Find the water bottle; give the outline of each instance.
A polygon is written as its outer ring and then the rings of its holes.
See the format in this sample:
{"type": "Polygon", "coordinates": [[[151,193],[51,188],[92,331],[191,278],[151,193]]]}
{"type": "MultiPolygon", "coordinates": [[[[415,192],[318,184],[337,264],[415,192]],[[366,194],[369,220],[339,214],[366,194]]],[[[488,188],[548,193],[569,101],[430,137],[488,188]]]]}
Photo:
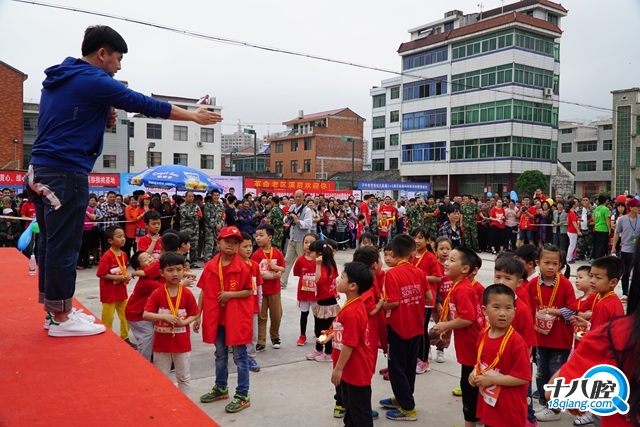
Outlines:
{"type": "Polygon", "coordinates": [[[28,269],[30,277],[31,276],[35,276],[36,274],[36,262],[35,255],[32,254],[29,261],[29,269],[28,269]]]}

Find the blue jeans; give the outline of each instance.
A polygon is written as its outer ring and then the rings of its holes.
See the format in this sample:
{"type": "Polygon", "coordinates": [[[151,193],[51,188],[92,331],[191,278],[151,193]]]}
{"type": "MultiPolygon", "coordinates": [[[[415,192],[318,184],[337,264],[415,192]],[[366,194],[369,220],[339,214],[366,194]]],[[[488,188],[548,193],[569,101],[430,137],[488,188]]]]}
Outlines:
{"type": "MultiPolygon", "coordinates": [[[[226,388],[228,385],[228,357],[229,353],[225,338],[226,332],[225,326],[219,324],[217,333],[217,337],[215,345],[215,369],[216,375],[215,384],[220,388],[226,388]]],[[[245,344],[238,346],[233,346],[233,359],[237,367],[238,379],[238,385],[235,392],[244,396],[249,396],[249,366],[248,357],[245,344]]]]}
{"type": "Polygon", "coordinates": [[[546,406],[547,402],[545,396],[544,385],[548,383],[551,378],[566,362],[570,353],[570,350],[558,349],[542,347],[537,347],[537,362],[536,385],[540,395],[539,400],[540,405],[546,406]]]}
{"type": "Polygon", "coordinates": [[[83,225],[89,194],[87,174],[50,168],[42,166],[30,165],[25,181],[29,199],[35,204],[36,218],[39,226],[37,260],[39,271],[38,283],[39,287],[39,302],[44,303],[45,312],[62,312],[71,310],[73,297],[75,292],[76,272],[79,251],[82,243],[83,225]]]}

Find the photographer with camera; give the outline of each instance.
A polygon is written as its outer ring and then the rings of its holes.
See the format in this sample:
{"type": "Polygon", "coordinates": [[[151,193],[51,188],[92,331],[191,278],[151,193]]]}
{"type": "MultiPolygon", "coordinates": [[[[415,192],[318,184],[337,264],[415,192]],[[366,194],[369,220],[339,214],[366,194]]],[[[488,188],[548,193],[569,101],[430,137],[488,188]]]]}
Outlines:
{"type": "Polygon", "coordinates": [[[519,230],[518,239],[515,245],[518,247],[524,244],[534,244],[534,238],[535,220],[537,212],[536,208],[530,205],[530,198],[525,196],[522,201],[522,206],[515,216],[519,219],[519,230]]]}
{"type": "Polygon", "coordinates": [[[313,230],[313,213],[304,203],[304,192],[301,190],[296,190],[294,197],[295,203],[290,207],[286,217],[285,223],[289,223],[290,237],[287,247],[285,262],[285,269],[280,279],[282,288],[286,288],[290,272],[297,258],[304,254],[304,249],[303,240],[305,235],[313,230]]]}

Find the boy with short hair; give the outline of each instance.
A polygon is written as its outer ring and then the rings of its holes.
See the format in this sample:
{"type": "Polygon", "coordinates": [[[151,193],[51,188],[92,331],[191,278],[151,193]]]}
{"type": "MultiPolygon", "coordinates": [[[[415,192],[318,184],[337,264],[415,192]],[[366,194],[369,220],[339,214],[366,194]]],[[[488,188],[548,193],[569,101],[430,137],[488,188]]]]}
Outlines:
{"type": "Polygon", "coordinates": [[[155,211],[148,211],[143,216],[144,221],[147,233],[139,239],[137,247],[139,251],[144,251],[153,256],[155,259],[159,259],[162,253],[162,236],[160,236],[159,232],[161,228],[161,217],[159,212],[155,211]]]}
{"type": "Polygon", "coordinates": [[[332,384],[341,391],[342,403],[345,409],[344,420],[344,426],[373,426],[371,406],[371,380],[375,367],[374,361],[371,355],[367,310],[360,296],[372,287],[374,278],[370,267],[363,263],[352,262],[345,264],[342,275],[337,279],[337,291],[346,294],[346,302],[333,322],[332,329],[329,333],[327,339],[333,339],[333,350],[332,354],[333,368],[331,379],[332,384]]]}
{"type": "Polygon", "coordinates": [[[112,329],[113,324],[114,312],[116,312],[120,321],[120,337],[133,347],[136,348],[135,344],[130,342],[128,333],[129,329],[125,315],[125,309],[128,297],[127,290],[127,286],[131,278],[127,272],[128,259],[126,254],[121,249],[124,245],[126,241],[124,230],[119,226],[113,226],[105,229],[105,239],[109,242],[110,246],[109,250],[104,251],[99,263],[96,275],[100,279],[99,283],[100,289],[100,300],[102,304],[102,313],[101,318],[104,324],[107,328],[112,329]]]}
{"type": "Polygon", "coordinates": [[[252,340],[252,323],[254,307],[251,270],[237,254],[243,238],[237,227],[229,226],[222,229],[218,236],[219,253],[205,265],[197,287],[202,289],[198,299],[198,304],[201,313],[194,322],[194,332],[198,333],[202,324],[203,343],[215,344],[216,369],[215,382],[213,389],[200,397],[200,402],[207,403],[228,398],[228,347],[233,346],[233,357],[238,371],[238,385],[233,400],[225,408],[226,412],[234,413],[250,407],[249,386],[249,366],[246,347],[252,340]]]}
{"type": "Polygon", "coordinates": [[[260,372],[260,367],[255,359],[257,354],[256,348],[258,336],[258,321],[262,297],[262,291],[263,281],[260,272],[259,264],[250,260],[253,249],[253,244],[252,237],[247,233],[242,233],[243,242],[240,245],[238,253],[240,257],[251,269],[251,274],[253,295],[254,299],[253,328],[252,342],[247,345],[247,352],[249,359],[249,369],[253,372],[260,372]]]}
{"type": "Polygon", "coordinates": [[[198,318],[199,310],[195,298],[189,289],[182,287],[181,282],[184,271],[185,261],[184,257],[174,252],[169,252],[162,255],[159,262],[166,284],[154,290],[146,303],[143,315],[143,319],[154,323],[153,356],[153,364],[168,376],[173,362],[175,371],[178,387],[184,394],[188,395],[190,388],[190,358],[191,346],[189,325],[198,318]]]}
{"type": "Polygon", "coordinates": [[[512,322],[517,311],[515,307],[515,294],[510,287],[500,284],[494,284],[485,289],[482,309],[489,322],[489,327],[479,336],[476,363],[468,378],[468,382],[471,386],[480,388],[477,413],[483,424],[498,427],[524,426],[527,420],[527,406],[526,401],[527,385],[531,380],[531,374],[529,350],[524,340],[513,327],[512,322]]]}
{"type": "Polygon", "coordinates": [[[271,243],[275,232],[274,227],[269,224],[262,224],[256,228],[255,237],[258,248],[252,256],[252,261],[258,263],[263,283],[262,288],[262,303],[258,323],[258,343],[256,346],[256,352],[264,351],[266,344],[266,334],[267,316],[269,316],[270,322],[270,336],[273,349],[279,349],[281,345],[280,334],[280,326],[282,315],[281,292],[281,287],[280,278],[285,270],[285,259],[279,249],[273,247],[271,243]]]}
{"type": "Polygon", "coordinates": [[[417,413],[413,394],[415,384],[416,370],[420,339],[424,332],[425,303],[433,300],[429,285],[423,272],[411,263],[416,246],[413,238],[406,234],[402,234],[393,238],[391,244],[393,257],[398,260],[396,266],[386,273],[386,278],[383,310],[387,310],[387,335],[389,351],[389,376],[394,396],[380,401],[380,405],[391,410],[386,412],[386,417],[392,420],[417,421],[417,413]]]}
{"type": "Polygon", "coordinates": [[[468,278],[477,262],[475,253],[472,249],[465,247],[457,247],[451,251],[444,265],[445,273],[454,283],[442,305],[442,311],[440,315],[440,320],[433,328],[434,333],[441,334],[453,329],[457,361],[461,366],[460,386],[462,393],[463,411],[466,427],[474,427],[477,421],[476,411],[478,396],[478,389],[470,386],[468,379],[476,362],[476,345],[484,318],[479,318],[479,307],[476,294],[468,278]],[[444,321],[450,313],[452,320],[444,321]]]}

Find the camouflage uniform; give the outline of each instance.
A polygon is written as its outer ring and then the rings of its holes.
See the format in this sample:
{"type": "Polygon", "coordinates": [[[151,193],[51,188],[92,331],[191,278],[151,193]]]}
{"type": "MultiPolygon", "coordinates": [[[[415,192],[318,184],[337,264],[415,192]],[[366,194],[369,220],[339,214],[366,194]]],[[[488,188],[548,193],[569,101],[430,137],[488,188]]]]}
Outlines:
{"type": "Polygon", "coordinates": [[[181,205],[179,210],[181,219],[180,226],[180,231],[186,232],[191,238],[190,242],[191,244],[189,254],[190,263],[193,264],[197,262],[198,258],[197,251],[198,253],[199,223],[200,217],[197,212],[200,212],[200,207],[195,203],[190,204],[185,202],[181,205]]]}
{"type": "MultiPolygon", "coordinates": [[[[430,217],[424,218],[424,225],[427,230],[434,235],[438,234],[437,216],[433,216],[435,217],[430,217]]],[[[425,204],[422,208],[423,213],[433,213],[438,210],[438,206],[434,203],[433,205],[425,204]]]]}
{"type": "Polygon", "coordinates": [[[205,229],[203,257],[205,262],[211,261],[216,251],[216,242],[218,230],[215,226],[219,225],[221,229],[224,225],[224,221],[221,214],[224,212],[224,206],[220,200],[218,203],[208,202],[204,203],[203,213],[204,229],[205,229]]]}
{"type": "Polygon", "coordinates": [[[462,215],[462,219],[464,231],[465,246],[477,252],[479,251],[478,231],[476,219],[477,215],[480,211],[480,209],[477,204],[473,203],[462,203],[460,207],[460,211],[462,215]]]}
{"type": "MultiPolygon", "coordinates": [[[[578,235],[577,246],[577,254],[576,259],[581,260],[589,260],[592,252],[593,246],[592,216],[594,208],[590,208],[587,213],[588,231],[582,230],[582,224],[579,222],[579,231],[582,233],[578,235]]],[[[580,221],[582,217],[584,207],[581,205],[577,208],[576,213],[579,221],[580,221]]]]}
{"type": "Polygon", "coordinates": [[[410,234],[415,228],[421,227],[423,224],[423,215],[422,208],[419,204],[415,203],[408,207],[406,211],[406,215],[408,219],[409,225],[408,229],[410,234]]]}
{"type": "Polygon", "coordinates": [[[265,218],[269,219],[269,223],[274,227],[274,235],[272,239],[272,245],[278,249],[282,247],[284,230],[283,226],[284,222],[284,214],[281,208],[278,205],[271,207],[265,218]]]}

